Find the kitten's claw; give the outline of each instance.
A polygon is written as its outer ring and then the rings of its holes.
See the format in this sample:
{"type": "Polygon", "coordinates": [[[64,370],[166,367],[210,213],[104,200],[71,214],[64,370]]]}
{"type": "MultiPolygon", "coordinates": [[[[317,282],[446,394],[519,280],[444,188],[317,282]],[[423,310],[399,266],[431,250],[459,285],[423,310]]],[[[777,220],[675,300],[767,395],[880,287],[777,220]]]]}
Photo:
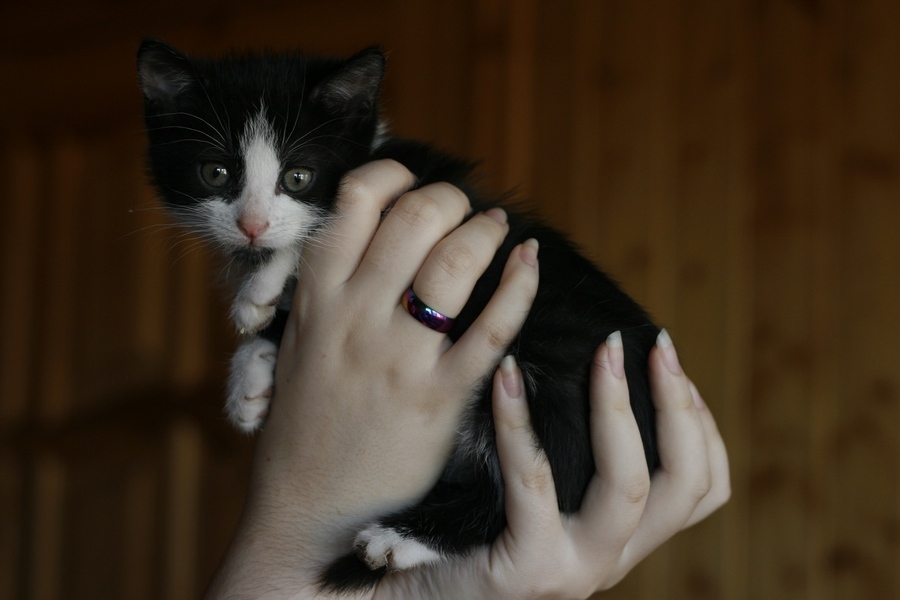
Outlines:
{"type": "Polygon", "coordinates": [[[226,411],[229,418],[236,427],[248,433],[258,429],[263,423],[268,412],[274,385],[274,369],[278,350],[274,343],[262,338],[255,338],[240,345],[231,362],[226,411]]]}
{"type": "Polygon", "coordinates": [[[276,314],[276,309],[277,299],[269,304],[262,305],[243,300],[236,300],[232,307],[231,315],[239,331],[243,335],[249,335],[260,331],[270,323],[276,314]]]}
{"type": "Polygon", "coordinates": [[[406,537],[401,533],[391,528],[387,528],[380,525],[372,525],[359,533],[355,540],[355,546],[357,553],[370,569],[375,570],[386,567],[389,571],[400,571],[427,564],[440,560],[441,555],[414,538],[406,537]]]}

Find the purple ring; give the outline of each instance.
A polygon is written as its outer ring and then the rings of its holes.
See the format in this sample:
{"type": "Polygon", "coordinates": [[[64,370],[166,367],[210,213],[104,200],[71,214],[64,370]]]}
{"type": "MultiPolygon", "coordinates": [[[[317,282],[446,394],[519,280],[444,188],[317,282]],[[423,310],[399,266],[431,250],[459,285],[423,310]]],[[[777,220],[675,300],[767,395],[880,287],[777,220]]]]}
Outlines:
{"type": "Polygon", "coordinates": [[[427,327],[441,333],[446,333],[454,326],[455,319],[448,317],[429,307],[420,300],[410,287],[403,295],[401,301],[402,306],[416,319],[427,327]]]}

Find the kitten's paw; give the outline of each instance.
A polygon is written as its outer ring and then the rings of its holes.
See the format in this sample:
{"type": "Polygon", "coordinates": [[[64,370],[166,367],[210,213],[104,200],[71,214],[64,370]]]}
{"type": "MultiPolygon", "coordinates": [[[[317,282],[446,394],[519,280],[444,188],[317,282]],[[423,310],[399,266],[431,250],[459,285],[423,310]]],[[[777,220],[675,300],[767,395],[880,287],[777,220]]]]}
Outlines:
{"type": "Polygon", "coordinates": [[[252,432],[261,426],[268,412],[273,390],[275,365],[278,349],[272,341],[257,337],[240,345],[231,362],[226,409],[228,417],[236,427],[245,432],[252,432]]]}
{"type": "Polygon", "coordinates": [[[435,562],[441,559],[441,555],[415,538],[405,536],[396,530],[378,525],[372,525],[359,533],[355,540],[355,546],[358,554],[370,569],[374,570],[385,567],[390,571],[400,571],[435,562]]]}
{"type": "Polygon", "coordinates": [[[239,332],[243,335],[253,334],[261,330],[269,324],[275,316],[278,298],[277,297],[269,303],[263,304],[258,304],[245,299],[237,298],[232,306],[231,315],[239,332]]]}

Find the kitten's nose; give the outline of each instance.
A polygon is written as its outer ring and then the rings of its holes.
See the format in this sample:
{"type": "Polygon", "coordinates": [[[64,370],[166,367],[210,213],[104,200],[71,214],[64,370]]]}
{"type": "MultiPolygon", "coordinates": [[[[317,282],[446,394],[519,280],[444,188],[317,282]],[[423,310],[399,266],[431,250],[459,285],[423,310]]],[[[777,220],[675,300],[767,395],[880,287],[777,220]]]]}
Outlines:
{"type": "Polygon", "coordinates": [[[247,218],[242,218],[237,221],[237,225],[241,232],[245,234],[251,244],[263,234],[269,228],[269,222],[247,218]]]}

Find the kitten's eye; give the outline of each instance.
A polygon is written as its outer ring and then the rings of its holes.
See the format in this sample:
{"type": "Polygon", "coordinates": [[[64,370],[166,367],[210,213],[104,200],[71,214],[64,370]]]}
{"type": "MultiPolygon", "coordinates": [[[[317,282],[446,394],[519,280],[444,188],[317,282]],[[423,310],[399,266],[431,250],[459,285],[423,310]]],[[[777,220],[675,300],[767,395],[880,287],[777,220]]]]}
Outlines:
{"type": "Polygon", "coordinates": [[[287,170],[284,174],[282,180],[282,186],[285,191],[292,192],[299,192],[308,187],[313,177],[313,173],[308,169],[302,167],[298,167],[287,170]]]}
{"type": "Polygon", "coordinates": [[[230,183],[230,174],[228,169],[225,165],[218,163],[207,163],[202,165],[200,170],[202,179],[208,186],[219,188],[224,187],[230,183]]]}

